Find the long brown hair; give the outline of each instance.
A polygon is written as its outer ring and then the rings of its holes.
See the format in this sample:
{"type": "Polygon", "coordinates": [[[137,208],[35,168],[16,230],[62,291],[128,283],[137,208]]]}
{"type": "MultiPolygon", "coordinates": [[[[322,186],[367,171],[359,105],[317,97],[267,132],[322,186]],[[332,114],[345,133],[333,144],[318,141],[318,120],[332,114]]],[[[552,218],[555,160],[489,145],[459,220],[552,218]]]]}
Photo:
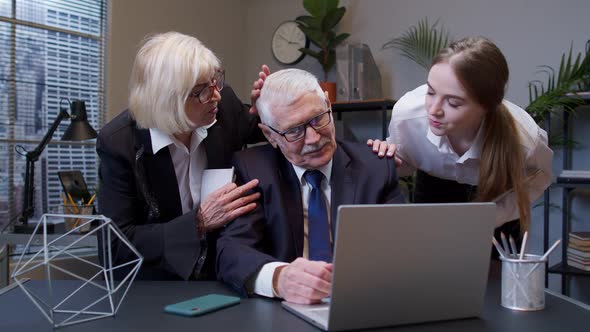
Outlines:
{"type": "Polygon", "coordinates": [[[508,65],[504,56],[497,46],[489,40],[483,37],[468,37],[452,43],[449,47],[442,50],[434,59],[432,64],[449,63],[468,95],[486,110],[483,128],[484,135],[480,161],[476,201],[491,201],[506,191],[513,189],[516,195],[520,218],[520,230],[527,230],[530,223],[530,204],[528,192],[525,186],[525,157],[523,152],[517,123],[502,102],[509,75],[508,65]]]}

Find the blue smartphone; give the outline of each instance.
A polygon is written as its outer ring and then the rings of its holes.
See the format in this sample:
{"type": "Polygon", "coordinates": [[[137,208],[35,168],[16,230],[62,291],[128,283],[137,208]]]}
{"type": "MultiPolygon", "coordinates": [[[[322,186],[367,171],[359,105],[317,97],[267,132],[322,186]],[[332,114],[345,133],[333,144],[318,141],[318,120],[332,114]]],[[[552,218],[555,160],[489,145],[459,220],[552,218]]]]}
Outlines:
{"type": "Polygon", "coordinates": [[[168,305],[163,310],[168,313],[186,316],[197,316],[224,308],[230,306],[235,305],[240,303],[240,298],[238,297],[215,294],[211,294],[198,297],[188,300],[168,305]]]}

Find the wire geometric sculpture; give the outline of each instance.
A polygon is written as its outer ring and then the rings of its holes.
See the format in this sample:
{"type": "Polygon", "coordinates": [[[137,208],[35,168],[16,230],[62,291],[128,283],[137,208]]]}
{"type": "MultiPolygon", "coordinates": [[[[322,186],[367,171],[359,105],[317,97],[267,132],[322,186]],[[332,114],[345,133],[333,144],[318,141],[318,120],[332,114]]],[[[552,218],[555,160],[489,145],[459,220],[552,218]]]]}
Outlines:
{"type": "Polygon", "coordinates": [[[110,218],[100,215],[44,214],[41,218],[18,260],[17,268],[11,276],[14,281],[37,307],[55,328],[112,316],[117,312],[140,268],[143,261],[142,255],[135,249],[110,218]],[[98,243],[102,254],[104,265],[97,264],[82,256],[76,248],[76,244],[86,238],[95,235],[100,235],[103,240],[98,243]],[[83,282],[79,286],[73,287],[65,297],[61,298],[54,291],[52,283],[52,273],[55,269],[83,282]],[[54,218],[58,219],[71,218],[76,218],[80,224],[64,234],[48,242],[47,233],[47,222],[54,218]],[[117,239],[128,247],[134,253],[137,258],[113,267],[113,253],[111,245],[113,239],[117,239]],[[24,276],[36,269],[44,269],[47,289],[33,291],[26,286],[24,276]],[[55,260],[66,257],[71,258],[85,265],[85,269],[89,272],[90,277],[86,278],[55,264],[55,260]],[[74,241],[68,240],[66,236],[79,233],[82,229],[87,229],[93,220],[98,220],[99,225],[74,241]],[[33,248],[34,238],[38,234],[43,236],[43,243],[42,248],[28,258],[24,255],[33,248]],[[115,280],[113,271],[124,267],[131,269],[122,280],[115,280]]]}

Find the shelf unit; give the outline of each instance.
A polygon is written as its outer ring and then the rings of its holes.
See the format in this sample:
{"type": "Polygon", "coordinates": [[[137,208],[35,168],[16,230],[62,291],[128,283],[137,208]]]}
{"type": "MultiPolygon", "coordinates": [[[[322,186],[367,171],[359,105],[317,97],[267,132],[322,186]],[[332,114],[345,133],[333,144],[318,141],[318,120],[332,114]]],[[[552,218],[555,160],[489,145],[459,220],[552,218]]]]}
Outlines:
{"type": "MultiPolygon", "coordinates": [[[[570,291],[569,286],[569,280],[571,276],[590,276],[590,271],[586,271],[572,267],[567,265],[567,250],[569,242],[569,234],[571,230],[570,218],[571,214],[571,197],[574,191],[578,189],[590,189],[590,177],[572,176],[565,176],[563,174],[557,176],[555,182],[544,192],[544,229],[543,244],[544,252],[548,251],[549,243],[549,225],[550,195],[549,191],[550,187],[562,189],[562,240],[562,249],[561,262],[551,266],[546,269],[545,283],[548,284],[548,273],[561,274],[561,293],[569,296],[570,291]]],[[[563,170],[567,171],[572,169],[572,152],[570,148],[564,147],[563,160],[563,170]]],[[[570,116],[570,112],[563,112],[563,131],[564,135],[568,140],[571,139],[570,116]]],[[[590,105],[590,93],[583,93],[579,95],[585,100],[585,105],[590,105]]],[[[545,122],[549,138],[550,136],[550,115],[548,115],[545,122]]]]}
{"type": "Polygon", "coordinates": [[[337,120],[342,120],[342,113],[346,112],[367,111],[381,111],[382,129],[382,135],[381,139],[384,140],[387,138],[388,124],[387,112],[392,109],[396,102],[396,100],[388,99],[371,99],[373,100],[356,101],[342,102],[338,102],[332,103],[332,112],[337,115],[337,120]]]}

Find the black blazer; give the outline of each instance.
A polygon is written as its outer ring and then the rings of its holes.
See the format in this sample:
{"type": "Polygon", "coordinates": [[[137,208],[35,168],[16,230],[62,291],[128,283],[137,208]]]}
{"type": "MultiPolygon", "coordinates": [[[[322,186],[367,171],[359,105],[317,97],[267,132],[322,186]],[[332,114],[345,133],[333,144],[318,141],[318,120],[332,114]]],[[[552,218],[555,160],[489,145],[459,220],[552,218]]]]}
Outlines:
{"type": "MultiPolygon", "coordinates": [[[[144,263],[138,277],[144,279],[189,279],[196,268],[202,277],[213,277],[213,264],[215,257],[215,245],[217,234],[209,233],[201,240],[196,227],[194,210],[183,215],[177,181],[169,149],[161,149],[156,155],[152,151],[149,129],[139,129],[127,110],[102,127],[97,142],[97,152],[100,158],[99,176],[100,184],[98,197],[99,201],[100,213],[113,219],[129,240],[144,257],[144,263]]],[[[233,152],[241,150],[246,143],[257,142],[265,139],[257,126],[258,119],[249,115],[247,107],[241,103],[230,87],[225,87],[221,92],[222,98],[218,105],[217,123],[208,130],[208,135],[204,142],[209,168],[224,168],[231,167],[231,157],[233,152]]],[[[132,253],[121,241],[114,240],[114,261],[118,264],[128,261],[133,258],[132,253]]]]}
{"type": "MultiPolygon", "coordinates": [[[[268,145],[249,149],[235,154],[234,164],[240,182],[246,182],[256,178],[260,180],[258,190],[262,195],[257,207],[252,213],[238,218],[226,227],[218,239],[217,248],[217,277],[227,283],[243,296],[249,295],[245,284],[264,264],[274,261],[290,262],[302,256],[304,236],[303,213],[300,183],[292,166],[277,148],[268,145]]],[[[404,199],[400,192],[393,160],[378,158],[369,147],[361,143],[339,142],[333,158],[331,180],[331,216],[332,234],[335,234],[337,207],[343,204],[362,204],[403,203],[404,199]]]]}

